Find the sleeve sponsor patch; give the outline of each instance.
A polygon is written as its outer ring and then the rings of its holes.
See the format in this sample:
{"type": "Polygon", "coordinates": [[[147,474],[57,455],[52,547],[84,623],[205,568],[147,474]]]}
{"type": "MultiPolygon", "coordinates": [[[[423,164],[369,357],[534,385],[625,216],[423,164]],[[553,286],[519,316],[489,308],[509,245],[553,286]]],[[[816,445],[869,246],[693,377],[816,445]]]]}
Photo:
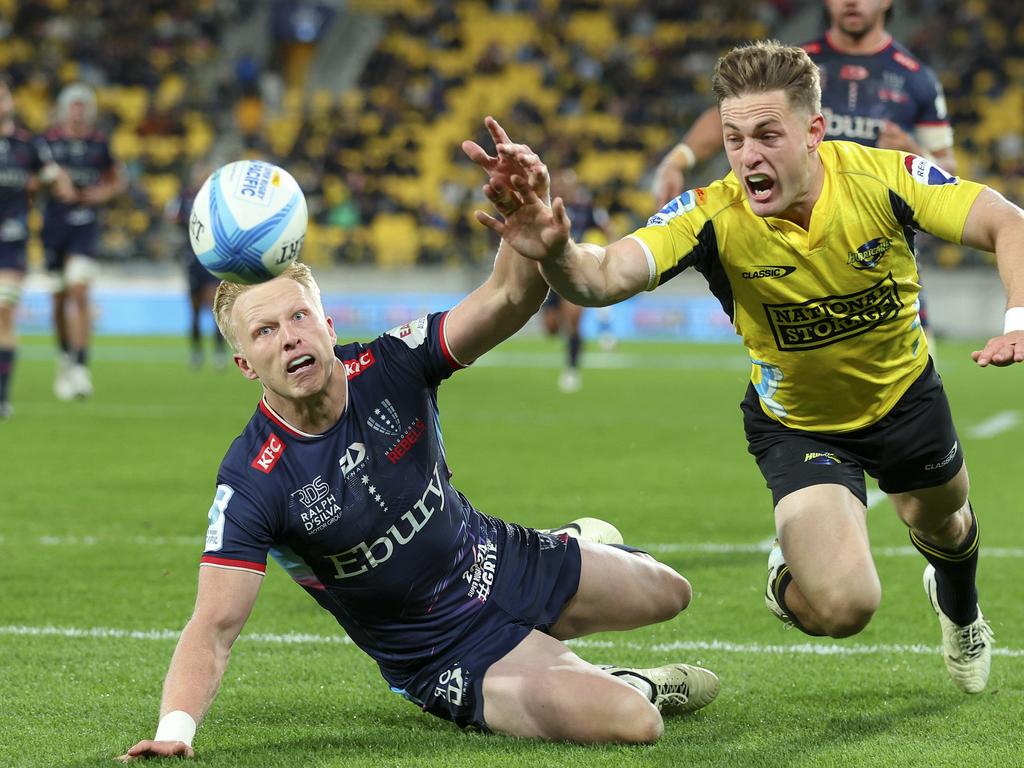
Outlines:
{"type": "Polygon", "coordinates": [[[666,204],[662,209],[648,220],[647,226],[662,225],[676,217],[691,211],[704,202],[706,194],[703,188],[697,188],[686,191],[666,204]]]}
{"type": "Polygon", "coordinates": [[[951,184],[958,184],[958,178],[949,174],[928,160],[919,156],[908,154],[904,159],[904,164],[907,171],[917,183],[931,186],[951,184]]]}
{"type": "Polygon", "coordinates": [[[428,316],[425,315],[417,319],[387,331],[387,334],[403,341],[410,349],[414,349],[422,345],[426,339],[429,325],[428,320],[428,316]]]}
{"type": "Polygon", "coordinates": [[[234,491],[231,487],[225,484],[219,484],[217,488],[215,498],[208,514],[208,526],[204,551],[219,551],[223,545],[225,517],[225,512],[234,491]]]}

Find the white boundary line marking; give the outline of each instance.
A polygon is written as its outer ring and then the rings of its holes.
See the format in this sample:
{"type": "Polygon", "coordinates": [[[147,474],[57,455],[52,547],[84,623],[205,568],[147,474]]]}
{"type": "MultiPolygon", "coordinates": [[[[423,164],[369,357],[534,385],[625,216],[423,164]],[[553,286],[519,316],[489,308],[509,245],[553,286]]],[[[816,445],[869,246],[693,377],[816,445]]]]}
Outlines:
{"type": "MultiPolygon", "coordinates": [[[[0,535],[0,545],[22,545],[32,543],[46,547],[71,546],[182,546],[195,548],[197,562],[205,540],[200,536],[113,537],[99,536],[55,536],[17,537],[0,535]]],[[[773,537],[762,541],[753,543],[717,542],[677,542],[637,544],[640,548],[652,553],[667,554],[766,554],[770,551],[773,537]]],[[[980,550],[983,558],[1024,559],[1024,547],[992,547],[984,546],[980,550]]],[[[920,556],[919,552],[910,545],[898,546],[881,546],[872,548],[872,555],[880,557],[891,557],[920,556]]]]}
{"type": "Polygon", "coordinates": [[[1021,419],[1019,412],[1010,410],[1000,412],[989,418],[967,429],[968,436],[975,439],[988,439],[996,436],[1017,426],[1021,419]]]}
{"type": "MultiPolygon", "coordinates": [[[[939,655],[942,651],[941,647],[918,644],[886,644],[852,645],[821,643],[770,644],[740,643],[725,641],[678,641],[663,643],[645,643],[634,641],[619,642],[600,640],[576,639],[567,642],[574,647],[596,649],[626,649],[645,652],[710,651],[745,654],[804,655],[833,656],[857,656],[881,654],[908,655],[939,655]]],[[[96,639],[123,639],[168,641],[177,639],[181,631],[166,629],[144,630],[131,630],[103,627],[84,628],[48,626],[0,625],[0,636],[81,638],[96,639]]],[[[354,645],[350,638],[344,635],[325,635],[302,633],[243,633],[238,639],[261,643],[289,645],[354,645]]],[[[1024,649],[994,647],[993,655],[1024,659],[1024,649]]]]}

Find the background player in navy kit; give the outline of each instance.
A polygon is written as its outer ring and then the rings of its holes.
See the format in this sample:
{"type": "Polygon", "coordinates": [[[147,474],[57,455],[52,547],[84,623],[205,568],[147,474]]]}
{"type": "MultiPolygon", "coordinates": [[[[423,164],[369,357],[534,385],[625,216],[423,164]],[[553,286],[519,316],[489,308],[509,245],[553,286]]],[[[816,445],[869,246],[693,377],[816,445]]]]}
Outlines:
{"type": "MultiPolygon", "coordinates": [[[[186,266],[190,306],[190,338],[192,367],[199,369],[202,365],[204,358],[202,339],[202,320],[205,313],[212,310],[214,295],[220,281],[204,268],[195,256],[189,244],[188,231],[188,221],[194,199],[203,182],[213,169],[207,162],[195,164],[191,170],[188,184],[184,185],[178,196],[170,202],[166,214],[168,219],[179,226],[183,234],[183,249],[186,266]]],[[[226,364],[225,343],[219,329],[214,325],[212,336],[215,366],[221,368],[226,364]]]]}
{"type": "MultiPolygon", "coordinates": [[[[566,366],[559,378],[559,387],[563,392],[570,393],[578,391],[582,385],[580,363],[584,339],[581,332],[582,307],[565,300],[555,290],[550,290],[542,306],[542,321],[548,334],[564,336],[566,343],[566,366]]],[[[589,194],[580,184],[574,171],[566,169],[559,172],[552,180],[552,193],[564,199],[574,228],[574,237],[584,239],[586,235],[592,240],[596,231],[603,234],[608,230],[608,212],[594,206],[589,194]]]]}
{"type": "Polygon", "coordinates": [[[0,419],[10,418],[13,412],[10,402],[10,386],[15,365],[16,347],[15,313],[20,299],[21,285],[27,266],[26,248],[29,236],[28,220],[29,198],[41,177],[53,185],[53,194],[68,197],[72,192],[68,178],[53,162],[45,142],[16,125],[15,105],[11,84],[5,76],[0,75],[0,419]]]}
{"type": "Polygon", "coordinates": [[[45,207],[42,238],[47,269],[56,281],[53,297],[53,317],[60,353],[54,391],[58,398],[64,400],[92,395],[93,387],[88,367],[88,353],[91,331],[91,311],[89,289],[96,270],[94,259],[100,225],[99,218],[100,208],[127,187],[126,173],[112,157],[108,138],[94,128],[97,108],[94,94],[86,85],[74,84],[65,88],[57,99],[57,124],[44,134],[56,161],[69,175],[76,191],[71,200],[50,197],[45,207]]]}
{"type": "MultiPolygon", "coordinates": [[[[193,755],[189,742],[218,689],[230,650],[257,596],[268,553],[343,626],[354,642],[374,659],[393,690],[436,715],[460,725],[522,736],[583,742],[652,742],[663,732],[659,706],[674,704],[685,712],[708,704],[718,692],[717,677],[705,670],[680,664],[653,670],[602,669],[580,660],[561,640],[603,630],[621,630],[672,618],[688,604],[692,592],[685,578],[643,553],[520,527],[482,514],[452,485],[439,425],[436,388],[442,381],[520,329],[538,309],[547,289],[535,265],[501,246],[489,279],[450,311],[421,317],[369,342],[338,345],[331,318],[325,317],[316,283],[305,265],[294,264],[280,277],[254,287],[222,283],[214,310],[243,375],[264,385],[258,410],[222,462],[200,573],[196,609],[181,636],[166,679],[156,739],[139,742],[122,759],[159,755],[193,755]]],[[[505,154],[514,148],[496,122],[487,120],[500,157],[466,141],[463,149],[491,175],[484,192],[505,213],[515,210],[527,185],[547,195],[547,172],[532,152],[517,166],[505,154]]]]}
{"type": "MultiPolygon", "coordinates": [[[[826,119],[826,138],[858,142],[868,146],[905,151],[924,157],[951,173],[956,173],[952,129],[949,123],[943,91],[934,73],[886,31],[885,21],[893,0],[824,0],[829,25],[822,37],[802,45],[821,72],[822,109],[826,119]]],[[[680,142],[661,160],[654,174],[653,189],[658,209],[684,191],[685,173],[695,165],[723,151],[722,125],[717,106],[712,106],[697,119],[680,142]]]]}

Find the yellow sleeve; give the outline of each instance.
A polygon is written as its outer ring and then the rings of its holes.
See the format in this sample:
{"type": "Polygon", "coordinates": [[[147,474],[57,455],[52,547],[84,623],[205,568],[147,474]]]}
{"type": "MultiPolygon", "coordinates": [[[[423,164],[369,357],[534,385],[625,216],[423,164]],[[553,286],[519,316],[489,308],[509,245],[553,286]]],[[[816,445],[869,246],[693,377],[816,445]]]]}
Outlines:
{"type": "Polygon", "coordinates": [[[898,152],[885,152],[884,157],[884,178],[888,181],[890,188],[908,207],[916,227],[948,241],[960,244],[966,219],[974,202],[985,186],[976,182],[960,179],[947,173],[930,161],[915,155],[898,152]]]}
{"type": "Polygon", "coordinates": [[[633,232],[629,237],[639,242],[646,254],[652,271],[647,290],[652,290],[669,278],[691,265],[685,259],[700,246],[700,234],[710,223],[707,207],[709,189],[697,188],[685,192],[673,200],[648,220],[647,225],[633,232]]]}

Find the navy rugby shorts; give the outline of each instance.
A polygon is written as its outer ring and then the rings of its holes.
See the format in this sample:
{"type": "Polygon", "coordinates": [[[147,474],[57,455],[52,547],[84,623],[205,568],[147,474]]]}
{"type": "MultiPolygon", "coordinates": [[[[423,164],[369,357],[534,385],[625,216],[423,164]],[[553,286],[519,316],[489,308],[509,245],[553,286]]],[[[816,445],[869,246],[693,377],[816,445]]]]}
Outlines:
{"type": "Polygon", "coordinates": [[[90,223],[81,225],[51,224],[48,229],[44,226],[43,239],[45,268],[49,272],[58,272],[62,271],[69,256],[76,255],[95,257],[98,234],[98,225],[95,221],[90,223]]]}
{"type": "Polygon", "coordinates": [[[876,423],[857,430],[841,433],[822,433],[793,429],[779,423],[764,413],[752,384],[741,405],[749,452],[754,456],[772,494],[774,505],[793,491],[820,484],[838,484],[849,488],[860,501],[866,504],[865,472],[877,480],[881,490],[887,493],[902,493],[941,485],[953,479],[965,462],[940,376],[930,358],[927,367],[890,411],[876,423]]]}
{"type": "Polygon", "coordinates": [[[21,272],[25,272],[27,268],[27,264],[26,241],[22,241],[0,242],[0,270],[11,270],[21,272]]]}
{"type": "Polygon", "coordinates": [[[483,678],[490,666],[513,650],[534,629],[545,632],[558,620],[566,604],[577,593],[581,571],[581,556],[578,542],[572,538],[551,535],[496,519],[499,532],[499,552],[493,587],[486,604],[478,613],[462,638],[445,654],[416,672],[401,688],[392,685],[392,690],[420,706],[426,712],[453,722],[461,728],[489,732],[483,713],[483,678]]]}

